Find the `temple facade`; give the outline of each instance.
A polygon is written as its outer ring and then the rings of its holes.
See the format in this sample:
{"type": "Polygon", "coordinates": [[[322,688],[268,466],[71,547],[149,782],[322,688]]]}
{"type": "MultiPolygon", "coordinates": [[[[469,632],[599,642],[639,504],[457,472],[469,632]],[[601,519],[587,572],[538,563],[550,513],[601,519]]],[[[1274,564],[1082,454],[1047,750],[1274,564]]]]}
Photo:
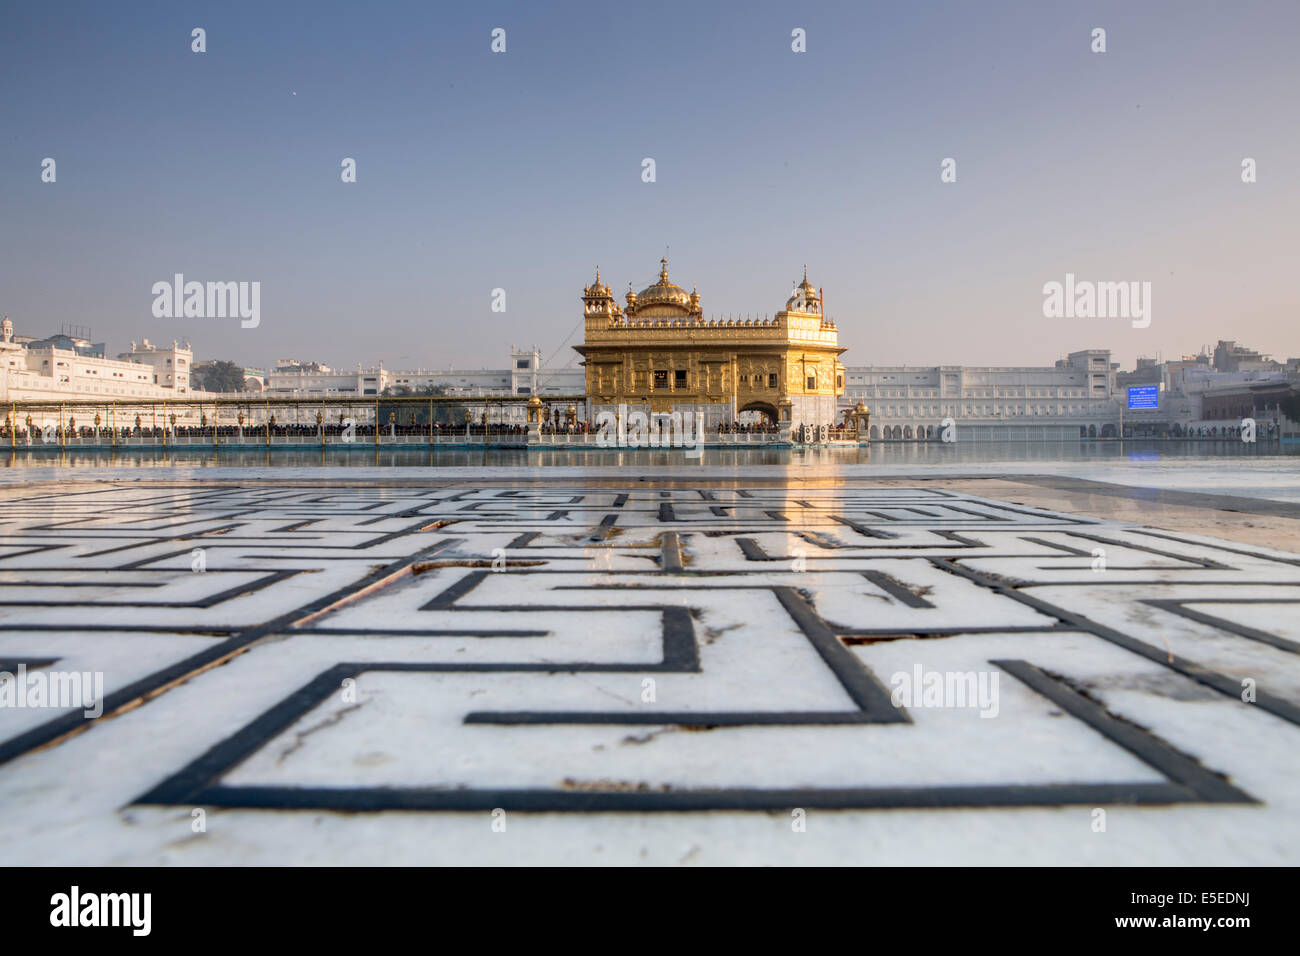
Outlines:
{"type": "Polygon", "coordinates": [[[698,291],[687,292],[670,281],[667,260],[663,258],[658,281],[640,292],[628,291],[625,306],[620,306],[597,270],[595,281],[582,291],[586,339],[576,349],[584,358],[588,421],[605,412],[619,413],[620,405],[649,414],[680,413],[692,420],[701,411],[709,428],[738,420],[743,412],[756,412],[775,423],[818,426],[836,424],[838,399],[844,392],[845,374],[836,325],[822,314],[822,294],[809,283],[806,272],[781,311],[769,319],[704,319],[698,291]]]}

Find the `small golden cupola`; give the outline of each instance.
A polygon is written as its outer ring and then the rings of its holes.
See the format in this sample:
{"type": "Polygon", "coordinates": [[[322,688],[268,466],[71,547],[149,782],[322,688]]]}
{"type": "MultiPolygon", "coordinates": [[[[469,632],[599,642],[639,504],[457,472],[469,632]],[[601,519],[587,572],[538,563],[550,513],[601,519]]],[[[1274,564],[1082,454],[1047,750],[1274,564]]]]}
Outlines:
{"type": "Polygon", "coordinates": [[[599,267],[596,267],[596,279],[590,286],[584,287],[583,297],[584,305],[584,314],[589,315],[604,315],[613,317],[622,315],[621,310],[616,303],[610,289],[600,278],[599,267]]]}
{"type": "Polygon", "coordinates": [[[816,288],[812,286],[808,279],[805,264],[802,282],[795,288],[791,297],[786,304],[786,310],[790,312],[799,312],[807,314],[821,314],[821,298],[816,288]]]}

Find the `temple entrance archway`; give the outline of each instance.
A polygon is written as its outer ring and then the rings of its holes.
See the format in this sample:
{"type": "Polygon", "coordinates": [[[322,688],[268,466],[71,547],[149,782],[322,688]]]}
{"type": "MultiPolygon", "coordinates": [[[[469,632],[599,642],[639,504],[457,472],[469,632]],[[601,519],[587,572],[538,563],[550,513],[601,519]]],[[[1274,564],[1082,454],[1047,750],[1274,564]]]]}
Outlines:
{"type": "MultiPolygon", "coordinates": [[[[777,410],[774,405],[764,402],[754,401],[748,403],[743,406],[738,408],[737,415],[742,416],[748,412],[758,413],[768,424],[776,424],[778,420],[777,410]]],[[[746,419],[741,418],[742,422],[746,419]]]]}

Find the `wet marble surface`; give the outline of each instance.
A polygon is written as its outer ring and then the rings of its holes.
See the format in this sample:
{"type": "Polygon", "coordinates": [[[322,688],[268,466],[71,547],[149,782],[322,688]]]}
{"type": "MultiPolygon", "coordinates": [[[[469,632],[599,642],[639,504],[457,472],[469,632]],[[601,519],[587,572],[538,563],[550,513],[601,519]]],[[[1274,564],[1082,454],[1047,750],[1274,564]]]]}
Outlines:
{"type": "MultiPolygon", "coordinates": [[[[1139,497],[1017,480],[780,481],[736,478],[582,478],[297,482],[284,473],[264,478],[9,484],[0,497],[0,669],[13,673],[0,721],[0,835],[22,863],[736,863],[1296,863],[1300,722],[1300,553],[1262,541],[1108,514],[1139,497]],[[98,718],[67,694],[71,674],[102,678],[98,718]],[[28,694],[43,680],[49,701],[17,707],[19,664],[28,694]]],[[[1170,515],[1207,512],[1206,503],[1163,502],[1170,515]]]]}

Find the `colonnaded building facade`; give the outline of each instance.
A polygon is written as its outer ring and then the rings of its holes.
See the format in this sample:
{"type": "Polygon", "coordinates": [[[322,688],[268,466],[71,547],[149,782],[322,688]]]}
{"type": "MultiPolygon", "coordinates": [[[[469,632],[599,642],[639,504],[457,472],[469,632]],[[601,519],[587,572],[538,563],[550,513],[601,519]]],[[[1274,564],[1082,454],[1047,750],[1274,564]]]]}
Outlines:
{"type": "Polygon", "coordinates": [[[862,403],[870,409],[869,438],[889,440],[920,440],[941,438],[943,421],[952,420],[957,440],[1018,441],[1054,441],[1117,436],[1124,392],[1116,386],[1116,368],[1105,348],[1074,351],[1053,366],[849,366],[844,400],[849,404],[862,403]]]}
{"type": "Polygon", "coordinates": [[[596,421],[602,413],[619,414],[620,407],[652,414],[680,413],[690,421],[702,412],[707,428],[735,421],[745,412],[756,412],[772,422],[816,425],[837,423],[839,399],[846,386],[836,325],[822,314],[822,295],[805,277],[774,318],[704,319],[697,290],[689,293],[670,281],[666,257],[656,282],[638,293],[628,289],[625,306],[620,306],[597,270],[595,281],[583,289],[584,343],[574,347],[583,357],[588,421],[596,421]]]}

